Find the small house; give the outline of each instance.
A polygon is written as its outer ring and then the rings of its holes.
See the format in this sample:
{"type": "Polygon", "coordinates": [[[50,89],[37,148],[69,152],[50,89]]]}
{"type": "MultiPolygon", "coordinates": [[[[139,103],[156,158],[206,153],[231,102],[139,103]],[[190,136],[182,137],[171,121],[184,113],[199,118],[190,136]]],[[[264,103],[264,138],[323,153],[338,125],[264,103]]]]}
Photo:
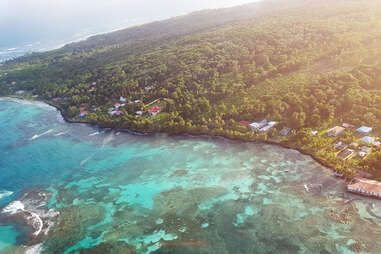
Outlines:
{"type": "Polygon", "coordinates": [[[137,110],[136,115],[141,116],[142,116],[144,112],[142,111],[138,111],[137,110]]]}
{"type": "Polygon", "coordinates": [[[240,126],[244,126],[247,127],[251,124],[250,123],[249,121],[239,121],[238,125],[239,124],[240,126]]]}
{"type": "Polygon", "coordinates": [[[372,148],[371,147],[363,146],[362,148],[361,146],[361,151],[366,152],[364,153],[370,154],[372,152],[372,148]]]}
{"type": "Polygon", "coordinates": [[[128,100],[127,99],[121,96],[120,98],[120,102],[123,103],[124,103],[128,100]]]}
{"type": "Polygon", "coordinates": [[[111,110],[113,111],[109,111],[108,114],[114,116],[115,115],[117,111],[115,110],[111,110]]]}
{"type": "Polygon", "coordinates": [[[161,112],[162,110],[162,108],[160,107],[153,107],[148,110],[151,115],[152,116],[154,117],[155,116],[161,112]]]}
{"type": "Polygon", "coordinates": [[[116,111],[114,115],[117,116],[119,116],[123,115],[123,112],[119,110],[117,111],[116,111]]]}
{"type": "Polygon", "coordinates": [[[115,109],[119,109],[121,106],[121,104],[119,103],[115,103],[114,105],[115,109]]]}
{"type": "Polygon", "coordinates": [[[280,132],[281,137],[282,136],[286,136],[290,134],[288,133],[290,133],[292,129],[290,128],[285,128],[287,127],[283,128],[280,132]]]}
{"type": "Polygon", "coordinates": [[[380,141],[377,141],[373,143],[373,145],[378,147],[379,145],[380,147],[381,143],[380,141]]]}
{"type": "Polygon", "coordinates": [[[338,158],[343,159],[341,160],[346,160],[350,158],[354,155],[354,150],[350,149],[346,149],[344,150],[338,154],[338,158]]]}
{"type": "Polygon", "coordinates": [[[94,87],[90,87],[89,91],[92,92],[96,91],[96,87],[92,86],[94,87]]]}
{"type": "Polygon", "coordinates": [[[318,133],[318,131],[314,130],[312,132],[311,130],[311,135],[316,136],[318,133]]]}
{"type": "Polygon", "coordinates": [[[265,133],[267,132],[274,127],[277,123],[275,122],[268,122],[268,124],[259,130],[260,132],[265,133]]]}
{"type": "Polygon", "coordinates": [[[327,134],[329,135],[327,136],[333,137],[337,137],[342,134],[345,130],[345,128],[340,126],[335,126],[335,127],[329,130],[328,130],[327,134]]]}
{"type": "Polygon", "coordinates": [[[152,88],[151,86],[147,86],[146,88],[145,86],[145,91],[148,92],[153,89],[152,88]]]}
{"type": "Polygon", "coordinates": [[[354,142],[350,144],[350,147],[353,148],[358,148],[359,144],[355,142],[354,142]]]}
{"type": "Polygon", "coordinates": [[[81,111],[79,115],[79,117],[83,118],[84,117],[88,115],[88,112],[86,111],[81,111]]]}
{"type": "Polygon", "coordinates": [[[15,81],[11,82],[11,85],[16,85],[17,83],[18,82],[15,81]]]}
{"type": "Polygon", "coordinates": [[[135,104],[142,102],[139,100],[135,100],[134,103],[137,103],[135,104]]]}
{"type": "Polygon", "coordinates": [[[86,104],[82,104],[80,107],[80,111],[83,112],[87,111],[87,105],[86,104]]]}
{"type": "Polygon", "coordinates": [[[265,119],[260,122],[255,122],[250,124],[250,128],[254,131],[259,131],[259,130],[267,125],[267,120],[265,119]]]}
{"type": "Polygon", "coordinates": [[[365,143],[372,144],[375,142],[375,138],[367,136],[364,137],[360,140],[365,143]]]}
{"type": "Polygon", "coordinates": [[[362,134],[367,134],[371,133],[373,129],[371,127],[363,126],[357,129],[358,134],[359,133],[362,134]]]}
{"type": "Polygon", "coordinates": [[[341,151],[347,148],[348,146],[344,143],[340,141],[341,142],[339,142],[335,144],[334,143],[334,148],[339,151],[341,151]]]}
{"type": "Polygon", "coordinates": [[[98,85],[97,84],[97,82],[92,82],[92,86],[98,85]]]}
{"type": "Polygon", "coordinates": [[[341,125],[345,128],[354,128],[355,126],[351,124],[345,123],[344,123],[341,125]]]}
{"type": "Polygon", "coordinates": [[[358,154],[360,157],[364,157],[368,155],[372,152],[372,148],[364,146],[363,146],[358,153],[358,154]]]}

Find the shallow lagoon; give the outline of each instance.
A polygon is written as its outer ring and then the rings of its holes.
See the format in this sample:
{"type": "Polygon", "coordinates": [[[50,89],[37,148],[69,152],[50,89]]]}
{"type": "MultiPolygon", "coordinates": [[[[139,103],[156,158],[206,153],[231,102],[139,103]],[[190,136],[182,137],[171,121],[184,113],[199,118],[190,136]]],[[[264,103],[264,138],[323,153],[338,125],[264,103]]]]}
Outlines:
{"type": "MultiPolygon", "coordinates": [[[[13,199],[17,199],[21,192],[36,187],[54,193],[47,206],[60,212],[56,225],[44,239],[43,253],[355,253],[354,250],[360,250],[364,253],[381,253],[381,202],[350,195],[344,192],[344,183],[334,178],[332,172],[296,151],[263,144],[241,143],[219,139],[204,138],[155,136],[137,136],[106,130],[98,130],[86,125],[65,123],[56,110],[45,105],[0,101],[0,170],[0,191],[14,192],[11,196],[0,201],[3,206],[13,199]],[[304,184],[308,186],[309,192],[305,190],[304,184]]],[[[4,225],[15,237],[0,235],[0,241],[12,246],[0,245],[0,253],[15,253],[19,246],[27,243],[14,232],[14,228],[4,225]]]]}

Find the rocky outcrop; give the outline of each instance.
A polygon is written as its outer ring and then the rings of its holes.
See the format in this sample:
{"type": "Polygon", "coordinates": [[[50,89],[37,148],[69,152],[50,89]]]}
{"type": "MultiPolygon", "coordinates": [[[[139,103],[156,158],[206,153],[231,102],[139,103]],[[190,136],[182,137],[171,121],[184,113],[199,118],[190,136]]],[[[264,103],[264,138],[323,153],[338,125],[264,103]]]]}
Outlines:
{"type": "Polygon", "coordinates": [[[23,238],[26,239],[26,245],[30,245],[35,244],[41,241],[43,237],[47,235],[54,224],[54,222],[59,213],[53,210],[47,208],[47,204],[51,196],[49,192],[38,190],[40,189],[31,189],[23,193],[19,199],[12,202],[2,209],[0,215],[0,222],[6,223],[15,224],[22,229],[23,238]]]}

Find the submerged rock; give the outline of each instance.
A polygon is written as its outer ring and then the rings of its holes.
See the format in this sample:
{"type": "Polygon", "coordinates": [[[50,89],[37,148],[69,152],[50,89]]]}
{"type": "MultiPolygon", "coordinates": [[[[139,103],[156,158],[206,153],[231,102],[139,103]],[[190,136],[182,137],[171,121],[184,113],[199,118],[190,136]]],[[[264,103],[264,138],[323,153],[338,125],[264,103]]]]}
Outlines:
{"type": "Polygon", "coordinates": [[[178,170],[174,171],[171,175],[171,177],[175,177],[184,176],[188,174],[188,171],[186,170],[178,170]]]}
{"type": "Polygon", "coordinates": [[[120,241],[116,242],[108,243],[102,243],[99,245],[91,248],[85,249],[83,249],[78,253],[83,254],[98,254],[96,253],[103,254],[107,253],[110,254],[129,254],[136,253],[135,249],[124,242],[120,241]]]}

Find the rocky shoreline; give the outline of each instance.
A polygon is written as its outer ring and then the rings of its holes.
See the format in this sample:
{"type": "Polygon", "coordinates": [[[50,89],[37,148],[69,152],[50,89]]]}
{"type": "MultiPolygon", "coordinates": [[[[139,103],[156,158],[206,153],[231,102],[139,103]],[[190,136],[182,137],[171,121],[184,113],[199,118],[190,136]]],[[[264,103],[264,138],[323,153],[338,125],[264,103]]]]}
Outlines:
{"type": "MultiPolygon", "coordinates": [[[[36,250],[38,245],[42,243],[53,227],[59,214],[59,212],[47,208],[47,205],[52,195],[52,193],[43,190],[39,188],[31,188],[33,189],[28,189],[23,192],[18,199],[10,203],[0,211],[0,223],[8,224],[12,224],[19,228],[21,234],[19,239],[27,250],[30,248],[36,250]]],[[[35,251],[25,252],[28,253],[39,253],[35,251]]]]}

